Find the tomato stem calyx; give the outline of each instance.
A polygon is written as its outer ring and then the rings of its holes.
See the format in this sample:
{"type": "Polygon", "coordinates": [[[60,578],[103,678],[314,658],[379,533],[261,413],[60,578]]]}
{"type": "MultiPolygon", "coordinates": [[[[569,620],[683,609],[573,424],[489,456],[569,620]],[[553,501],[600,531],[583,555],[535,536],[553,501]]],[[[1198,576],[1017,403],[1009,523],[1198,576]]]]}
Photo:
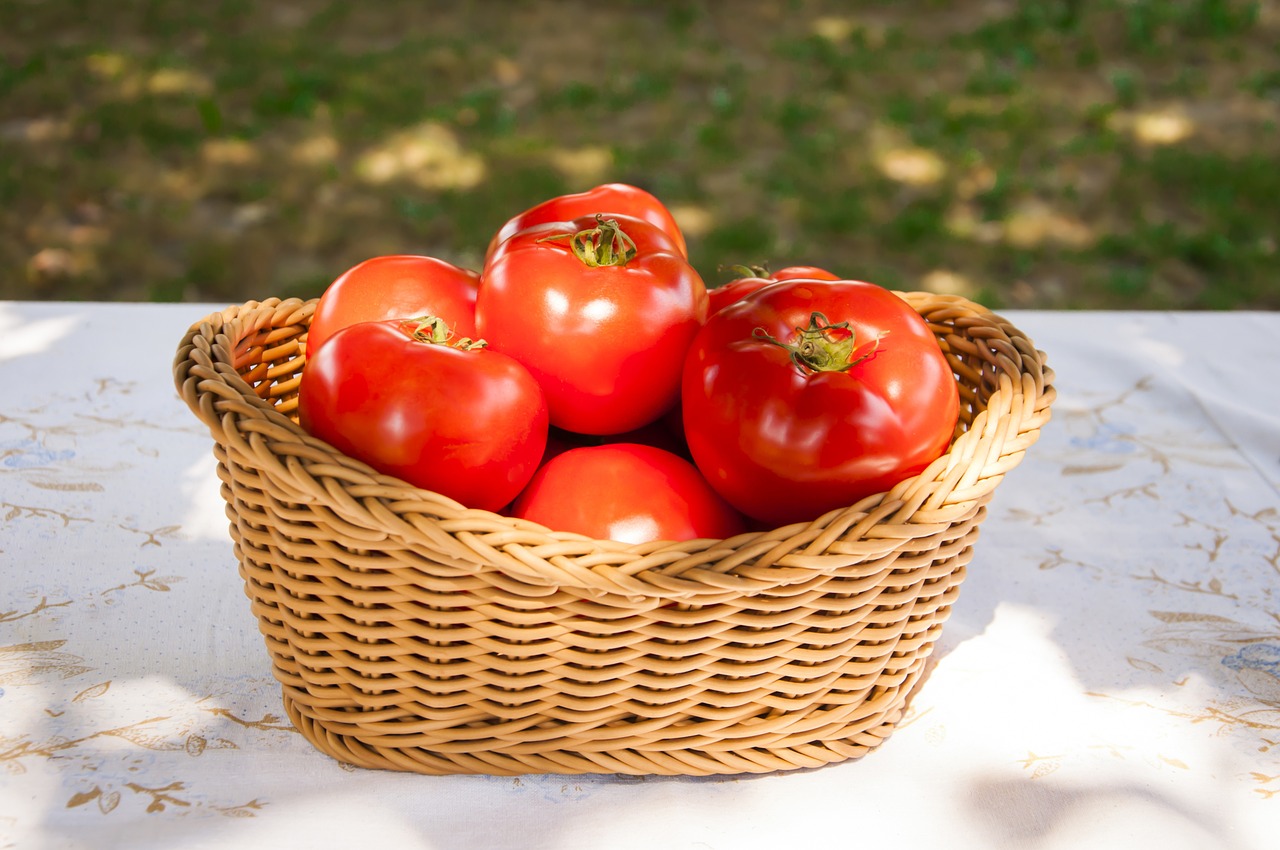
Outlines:
{"type": "Polygon", "coordinates": [[[767,264],[755,265],[749,265],[738,263],[727,265],[719,265],[718,270],[722,272],[730,272],[736,275],[735,279],[752,278],[769,278],[770,273],[767,264]]]}
{"type": "Polygon", "coordinates": [[[471,350],[487,347],[487,342],[482,339],[476,340],[466,337],[453,341],[453,331],[442,318],[434,316],[421,316],[406,319],[405,323],[412,326],[411,336],[414,341],[429,344],[447,345],[462,350],[471,350]]]}
{"type": "Polygon", "coordinates": [[[575,256],[590,268],[605,267],[621,267],[635,257],[638,250],[635,242],[622,228],[616,219],[605,219],[603,215],[597,214],[595,218],[597,226],[593,228],[585,228],[573,234],[563,234],[546,237],[538,241],[554,241],[569,240],[570,247],[575,256]]]}
{"type": "Polygon", "coordinates": [[[780,341],[758,326],[751,332],[754,338],[788,351],[791,362],[803,373],[824,372],[828,371],[845,372],[871,357],[878,349],[880,341],[887,332],[881,334],[869,343],[857,346],[854,333],[848,321],[832,324],[822,311],[813,311],[808,327],[796,326],[794,342],[788,343],[780,341]]]}

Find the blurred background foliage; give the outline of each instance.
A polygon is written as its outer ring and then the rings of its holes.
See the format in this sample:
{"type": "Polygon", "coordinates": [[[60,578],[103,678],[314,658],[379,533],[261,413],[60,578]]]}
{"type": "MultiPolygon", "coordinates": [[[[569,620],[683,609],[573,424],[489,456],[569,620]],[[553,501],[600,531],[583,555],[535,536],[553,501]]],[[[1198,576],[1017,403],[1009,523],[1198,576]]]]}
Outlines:
{"type": "Polygon", "coordinates": [[[553,195],[616,180],[642,185],[668,203],[686,230],[694,263],[711,286],[727,280],[731,264],[815,265],[896,288],[960,293],[998,308],[1280,309],[1280,3],[1275,0],[980,0],[952,2],[565,0],[190,2],[175,0],[0,0],[0,298],[238,302],[270,296],[317,296],[338,273],[371,255],[420,252],[476,268],[490,236],[510,215],[553,195]]]}

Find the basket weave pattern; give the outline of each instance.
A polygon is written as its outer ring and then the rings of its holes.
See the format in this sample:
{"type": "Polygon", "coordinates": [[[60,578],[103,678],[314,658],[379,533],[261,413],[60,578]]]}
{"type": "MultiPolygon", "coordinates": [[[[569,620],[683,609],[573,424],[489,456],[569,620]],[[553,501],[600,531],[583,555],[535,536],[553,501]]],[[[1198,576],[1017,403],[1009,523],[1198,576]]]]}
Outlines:
{"type": "Polygon", "coordinates": [[[956,296],[899,293],[927,320],[957,377],[962,409],[953,447],[923,473],[880,495],[801,524],[719,540],[633,545],[594,540],[463,506],[375,471],[305,433],[296,422],[296,401],[313,301],[271,299],[234,306],[193,325],[178,348],[173,374],[182,398],[211,431],[240,571],[293,723],[318,750],[351,765],[428,773],[601,773],[697,775],[765,772],[817,766],[863,755],[891,735],[955,601],[992,491],[1036,439],[1054,400],[1051,371],[1028,338],[996,314],[956,296]]]}

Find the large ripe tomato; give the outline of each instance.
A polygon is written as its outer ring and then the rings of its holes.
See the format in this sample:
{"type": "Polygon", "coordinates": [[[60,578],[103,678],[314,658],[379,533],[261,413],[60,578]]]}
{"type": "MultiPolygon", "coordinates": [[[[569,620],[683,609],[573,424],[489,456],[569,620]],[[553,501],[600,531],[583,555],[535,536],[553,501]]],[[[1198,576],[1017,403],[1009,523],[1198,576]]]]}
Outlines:
{"type": "Polygon", "coordinates": [[[510,503],[535,473],[546,445],[548,431],[547,406],[538,384],[522,366],[507,356],[470,343],[449,342],[453,335],[440,323],[389,321],[353,324],[337,332],[306,361],[299,390],[299,418],[304,429],[348,455],[421,488],[432,490],[470,507],[495,511],[510,503]]]}
{"type": "Polygon", "coordinates": [[[659,448],[638,444],[614,443],[571,449],[551,459],[537,473],[512,506],[511,514],[543,525],[553,530],[577,532],[597,539],[610,539],[626,543],[730,537],[745,530],[745,520],[713,491],[691,463],[659,448]]]}
{"type": "Polygon", "coordinates": [[[706,315],[707,294],[700,276],[681,255],[664,250],[642,250],[666,241],[652,226],[638,219],[593,219],[566,238],[545,239],[537,228],[512,237],[484,269],[476,309],[478,334],[495,350],[510,355],[529,369],[544,389],[553,425],[572,431],[594,435],[614,434],[635,429],[660,417],[677,402],[685,352],[706,315]]]}
{"type": "Polygon", "coordinates": [[[763,269],[744,268],[746,273],[741,277],[709,290],[709,315],[714,315],[725,307],[766,286],[780,281],[805,279],[835,281],[841,279],[836,275],[819,267],[805,266],[790,266],[773,273],[763,269]]]}
{"type": "Polygon", "coordinates": [[[323,342],[343,327],[361,322],[433,316],[443,319],[459,338],[475,337],[474,311],[479,274],[432,257],[407,255],[387,255],[365,260],[345,272],[326,288],[317,305],[307,336],[308,353],[314,353],[323,342]]]}
{"type": "Polygon", "coordinates": [[[762,288],[709,318],[690,350],[683,378],[682,401],[685,430],[692,457],[708,481],[730,504],[757,520],[775,525],[812,519],[881,491],[922,470],[946,450],[957,423],[959,400],[955,378],[926,322],[905,301],[884,288],[865,282],[792,280],[762,288]]]}
{"type": "Polygon", "coordinates": [[[686,239],[669,209],[651,193],[632,185],[620,183],[613,183],[597,186],[587,191],[559,196],[545,201],[513,217],[501,226],[491,239],[486,256],[486,262],[497,246],[511,236],[534,225],[602,214],[607,216],[624,215],[645,220],[666,233],[674,240],[680,254],[687,257],[686,239]]]}

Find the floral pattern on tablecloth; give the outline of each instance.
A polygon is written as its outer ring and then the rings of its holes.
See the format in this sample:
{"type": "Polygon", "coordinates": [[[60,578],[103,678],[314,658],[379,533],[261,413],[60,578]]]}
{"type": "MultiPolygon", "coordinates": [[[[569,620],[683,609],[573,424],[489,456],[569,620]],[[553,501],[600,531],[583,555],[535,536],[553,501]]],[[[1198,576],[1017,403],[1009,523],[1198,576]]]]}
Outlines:
{"type": "MultiPolygon", "coordinates": [[[[1149,605],[1139,615],[1141,640],[1126,648],[1125,661],[1139,672],[1181,688],[1193,674],[1215,684],[1223,694],[1195,708],[1173,704],[1154,708],[1234,737],[1243,750],[1269,754],[1280,738],[1280,608],[1274,594],[1280,583],[1280,518],[1274,490],[1230,486],[1231,476],[1248,477],[1252,470],[1243,462],[1227,434],[1218,433],[1197,414],[1189,398],[1158,392],[1158,378],[1149,374],[1121,391],[1063,413],[1061,425],[1070,436],[1064,449],[1048,454],[1061,465],[1061,475],[1091,480],[1090,492],[1079,502],[1079,508],[1105,510],[1120,542],[1127,531],[1138,546],[1154,533],[1167,541],[1163,547],[1151,546],[1123,570],[1123,579],[1139,587],[1149,605]],[[1152,429],[1152,421],[1180,423],[1177,427],[1152,429]],[[1195,673],[1178,671],[1190,663],[1195,673]]],[[[1113,565],[1097,557],[1053,547],[1038,566],[1043,570],[1079,570],[1097,578],[1112,571],[1113,565]]],[[[1279,785],[1257,789],[1264,797],[1280,791],[1279,785]]],[[[1264,760],[1280,770],[1280,757],[1264,760]]]]}
{"type": "Polygon", "coordinates": [[[200,813],[240,817],[253,816],[264,803],[175,774],[155,773],[158,753],[180,753],[194,759],[219,750],[263,747],[297,735],[278,707],[263,711],[259,706],[278,702],[277,687],[255,659],[245,659],[247,673],[218,682],[190,669],[181,701],[154,702],[137,693],[137,683],[122,683],[92,624],[138,616],[133,630],[125,632],[140,652],[153,651],[145,619],[177,592],[185,617],[205,590],[196,585],[213,569],[235,573],[223,540],[200,548],[214,558],[194,561],[191,536],[184,532],[182,501],[165,502],[143,491],[147,477],[170,474],[165,466],[174,445],[189,444],[206,432],[164,392],[173,409],[137,405],[146,395],[138,382],[87,374],[82,386],[58,389],[7,407],[0,417],[0,526],[4,531],[0,554],[6,561],[5,593],[0,603],[0,717],[26,716],[21,727],[0,720],[0,775],[12,778],[55,768],[62,781],[65,807],[109,815],[120,807],[183,816],[200,813]]]}
{"type": "MultiPolygon", "coordinates": [[[[1018,544],[1021,570],[1004,570],[1001,579],[1017,578],[1016,584],[984,584],[983,542],[961,599],[959,618],[974,591],[1036,606],[1060,619],[1053,636],[1073,665],[1088,717],[1112,717],[1126,731],[1136,725],[1171,731],[1142,745],[1102,734],[1066,753],[1028,748],[1023,766],[1031,778],[1044,778],[1070,763],[1085,767],[1109,759],[1145,761],[1165,772],[1205,770],[1204,741],[1226,742],[1250,768],[1231,776],[1261,802],[1280,794],[1280,568],[1280,406],[1273,397],[1256,396],[1263,431],[1271,422],[1271,468],[1259,468],[1241,449],[1237,436],[1178,371],[1151,371],[1153,363],[1130,363],[1118,352],[1109,371],[1075,375],[1059,362],[1061,396],[1053,420],[1035,450],[1040,477],[1011,476],[997,495],[994,520],[983,532],[1018,544]]],[[[930,704],[934,695],[922,694],[914,709],[930,704]]],[[[1124,340],[1111,341],[1123,353],[1124,340]]]]}

